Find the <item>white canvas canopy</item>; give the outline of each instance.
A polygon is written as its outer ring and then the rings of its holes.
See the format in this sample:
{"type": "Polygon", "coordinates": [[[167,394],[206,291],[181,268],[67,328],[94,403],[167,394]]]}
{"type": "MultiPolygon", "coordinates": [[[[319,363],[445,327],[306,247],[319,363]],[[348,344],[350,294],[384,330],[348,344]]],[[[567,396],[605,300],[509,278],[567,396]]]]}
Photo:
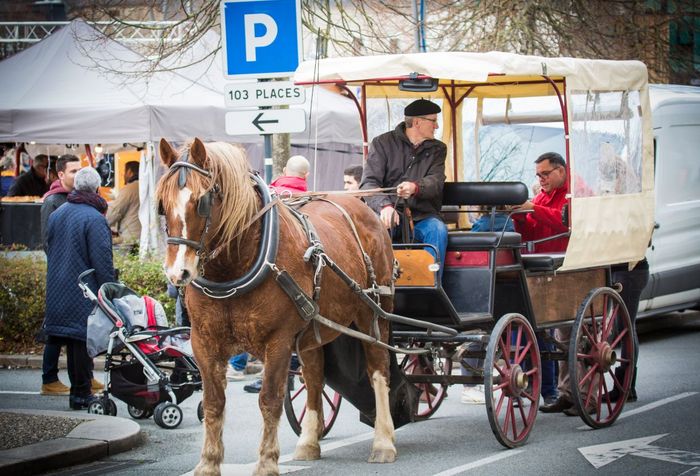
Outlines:
{"type": "MultiPolygon", "coordinates": [[[[539,98],[555,96],[560,102],[564,121],[569,130],[561,137],[566,143],[571,174],[571,234],[563,269],[573,269],[614,263],[635,262],[644,257],[654,223],[654,207],[653,148],[647,70],[642,62],[537,57],[498,52],[480,53],[439,52],[326,59],[302,63],[294,75],[298,84],[336,83],[361,87],[362,100],[374,98],[428,98],[443,102],[442,124],[454,127],[443,127],[442,139],[448,146],[448,180],[460,180],[463,176],[462,114],[465,98],[477,98],[476,116],[470,119],[477,125],[483,123],[481,103],[486,99],[539,98]],[[625,193],[606,194],[588,187],[582,175],[596,178],[605,132],[615,137],[622,161],[637,166],[638,188],[628,188],[625,193]],[[412,78],[435,78],[439,84],[435,91],[403,91],[399,89],[399,80],[412,78]]],[[[477,143],[474,160],[478,169],[480,151],[477,143]]],[[[508,108],[503,112],[507,122],[508,108]]]]}

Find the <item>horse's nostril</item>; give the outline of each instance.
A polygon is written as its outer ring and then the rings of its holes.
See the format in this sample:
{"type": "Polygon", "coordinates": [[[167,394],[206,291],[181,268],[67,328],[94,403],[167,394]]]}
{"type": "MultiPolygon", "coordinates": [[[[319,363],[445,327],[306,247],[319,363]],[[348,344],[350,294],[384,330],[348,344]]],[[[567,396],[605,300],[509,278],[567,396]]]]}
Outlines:
{"type": "Polygon", "coordinates": [[[185,281],[189,279],[190,277],[190,272],[187,270],[183,270],[182,273],[182,280],[185,281]]]}

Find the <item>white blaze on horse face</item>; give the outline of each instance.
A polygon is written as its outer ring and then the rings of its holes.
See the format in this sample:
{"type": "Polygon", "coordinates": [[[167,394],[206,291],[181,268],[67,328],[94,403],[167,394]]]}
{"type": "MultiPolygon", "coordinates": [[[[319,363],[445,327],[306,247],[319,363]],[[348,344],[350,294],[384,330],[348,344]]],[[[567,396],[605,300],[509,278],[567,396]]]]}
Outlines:
{"type": "MultiPolygon", "coordinates": [[[[186,259],[186,253],[189,248],[186,244],[178,245],[176,256],[171,267],[166,271],[172,283],[179,285],[187,284],[192,279],[196,277],[194,274],[197,268],[198,257],[195,255],[193,262],[188,263],[186,259]]],[[[174,210],[175,217],[180,220],[182,227],[181,238],[188,239],[188,234],[186,218],[186,208],[192,195],[192,191],[186,187],[180,190],[174,210]]]]}

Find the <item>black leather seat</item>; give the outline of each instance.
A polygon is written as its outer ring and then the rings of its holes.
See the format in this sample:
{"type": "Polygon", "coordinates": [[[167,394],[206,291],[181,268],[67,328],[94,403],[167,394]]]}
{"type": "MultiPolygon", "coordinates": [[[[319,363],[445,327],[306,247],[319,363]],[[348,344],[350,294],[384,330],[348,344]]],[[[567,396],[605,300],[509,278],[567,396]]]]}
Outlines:
{"type": "Polygon", "coordinates": [[[479,248],[490,248],[497,247],[501,248],[510,247],[518,247],[521,243],[521,234],[514,232],[450,232],[448,235],[448,244],[447,249],[451,251],[457,251],[474,249],[479,248]]]}
{"type": "Polygon", "coordinates": [[[522,255],[523,264],[526,271],[535,272],[553,272],[563,265],[565,253],[553,253],[551,254],[526,254],[522,255]]]}

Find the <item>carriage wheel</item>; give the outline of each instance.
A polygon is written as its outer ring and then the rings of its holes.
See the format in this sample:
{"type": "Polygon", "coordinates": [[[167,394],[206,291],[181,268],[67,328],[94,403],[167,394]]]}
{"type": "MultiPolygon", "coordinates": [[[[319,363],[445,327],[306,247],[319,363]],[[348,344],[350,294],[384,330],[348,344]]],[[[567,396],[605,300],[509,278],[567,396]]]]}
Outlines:
{"type": "Polygon", "coordinates": [[[128,404],[127,410],[130,416],[135,419],[146,419],[150,418],[153,414],[153,410],[150,406],[142,409],[128,404]]]}
{"type": "MultiPolygon", "coordinates": [[[[301,377],[301,369],[294,371],[290,369],[287,390],[284,401],[284,407],[285,413],[292,429],[296,435],[301,435],[301,423],[306,413],[307,391],[306,386],[301,377]]],[[[332,427],[337,417],[342,400],[341,395],[325,384],[322,390],[322,400],[324,420],[324,425],[322,437],[325,437],[332,427]]]]}
{"type": "MultiPolygon", "coordinates": [[[[440,358],[436,358],[431,354],[422,354],[412,355],[406,354],[401,363],[401,368],[407,376],[414,375],[442,375],[447,376],[451,375],[452,369],[452,360],[448,358],[444,359],[440,358]]],[[[436,412],[447,395],[447,390],[448,384],[444,383],[437,385],[430,383],[412,383],[419,391],[419,400],[415,416],[416,421],[427,419],[436,412]]],[[[410,376],[407,380],[411,381],[410,376]]]]}
{"type": "Polygon", "coordinates": [[[635,346],[632,326],[628,312],[619,294],[610,288],[598,288],[591,291],[581,304],[571,334],[568,363],[572,389],[572,396],[582,418],[587,425],[593,428],[600,428],[612,425],[621,413],[630,389],[634,365],[634,352],[635,346]],[[610,398],[614,388],[621,398],[610,398]],[[591,413],[584,411],[586,407],[591,413]]]}
{"type": "Polygon", "coordinates": [[[541,361],[536,336],[530,323],[520,314],[506,314],[497,321],[489,340],[484,367],[485,383],[485,402],[490,425],[497,440],[506,447],[511,448],[524,445],[534,425],[538,410],[541,386],[541,361]]]}

